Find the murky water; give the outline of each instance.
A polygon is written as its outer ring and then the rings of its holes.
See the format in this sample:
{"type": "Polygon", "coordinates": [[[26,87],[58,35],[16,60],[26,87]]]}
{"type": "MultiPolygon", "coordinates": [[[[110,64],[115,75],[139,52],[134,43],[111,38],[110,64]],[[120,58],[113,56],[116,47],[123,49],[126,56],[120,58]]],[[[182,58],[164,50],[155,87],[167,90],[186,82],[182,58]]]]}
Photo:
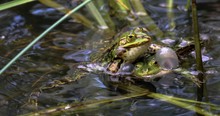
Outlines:
{"type": "MultiPolygon", "coordinates": [[[[90,62],[90,54],[96,53],[99,48],[106,45],[105,41],[114,35],[108,35],[98,32],[93,31],[87,28],[71,19],[68,19],[61,24],[35,45],[27,52],[2,75],[0,79],[0,113],[3,115],[15,115],[28,113],[74,102],[82,102],[88,100],[98,100],[115,96],[123,95],[125,92],[116,89],[116,87],[109,87],[103,79],[107,75],[93,74],[86,74],[79,81],[72,82],[73,78],[67,74],[75,73],[76,67],[79,63],[90,62]]],[[[0,45],[0,67],[2,67],[34,38],[62,16],[62,14],[51,8],[46,7],[38,2],[35,2],[24,6],[25,8],[20,7],[0,12],[0,45]]],[[[204,65],[207,75],[207,97],[211,103],[220,104],[220,89],[218,89],[220,84],[219,73],[220,60],[219,49],[220,39],[219,30],[220,32],[219,2],[211,3],[199,3],[199,20],[201,37],[209,41],[204,44],[203,55],[204,65]]],[[[194,115],[194,112],[176,106],[163,101],[141,97],[139,98],[127,99],[106,104],[84,111],[76,112],[80,115],[102,115],[106,116],[117,115],[133,116],[146,115],[154,116],[161,115],[170,115],[189,116],[194,115]]],[[[166,42],[173,42],[168,39],[182,39],[191,36],[192,32],[191,21],[184,8],[184,2],[180,0],[175,3],[174,13],[172,18],[168,18],[165,2],[153,2],[153,0],[146,0],[144,6],[150,15],[161,29],[166,33],[166,37],[156,39],[166,42]],[[175,28],[169,22],[174,21],[176,25],[175,28]]],[[[149,84],[154,92],[190,99],[196,99],[196,86],[181,77],[179,78],[185,83],[175,83],[171,76],[153,83],[149,84]]],[[[189,60],[190,63],[185,66],[192,70],[195,69],[195,62],[192,55],[189,60]]],[[[117,30],[122,30],[120,24],[117,30]]],[[[212,113],[220,113],[218,110],[212,113]]],[[[120,23],[115,20],[116,24],[120,23]]]]}

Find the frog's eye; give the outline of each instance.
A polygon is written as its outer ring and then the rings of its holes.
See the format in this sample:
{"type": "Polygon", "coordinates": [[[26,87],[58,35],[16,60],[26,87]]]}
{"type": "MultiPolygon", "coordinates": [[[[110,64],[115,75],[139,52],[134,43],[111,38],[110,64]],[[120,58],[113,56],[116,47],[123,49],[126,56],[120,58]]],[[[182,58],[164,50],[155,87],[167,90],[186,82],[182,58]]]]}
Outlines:
{"type": "Polygon", "coordinates": [[[135,34],[131,34],[127,36],[129,37],[128,38],[127,41],[130,42],[134,40],[135,38],[135,34]]]}

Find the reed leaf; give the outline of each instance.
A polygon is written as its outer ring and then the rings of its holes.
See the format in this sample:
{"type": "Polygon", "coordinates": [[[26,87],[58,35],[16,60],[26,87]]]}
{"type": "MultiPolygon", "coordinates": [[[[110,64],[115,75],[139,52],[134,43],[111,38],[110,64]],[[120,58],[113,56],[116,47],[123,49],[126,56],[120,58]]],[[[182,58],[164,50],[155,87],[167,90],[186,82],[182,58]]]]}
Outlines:
{"type": "Polygon", "coordinates": [[[34,0],[13,0],[15,1],[8,2],[0,5],[0,11],[4,10],[17,6],[25,4],[31,2],[36,1],[34,0]]]}
{"type": "Polygon", "coordinates": [[[29,44],[20,52],[8,63],[0,70],[0,75],[8,68],[20,57],[29,49],[43,37],[50,31],[58,25],[73,13],[75,12],[85,5],[91,1],[92,0],[85,0],[85,1],[69,12],[61,18],[51,26],[47,29],[41,34],[36,38],[29,44]]]}
{"type": "Polygon", "coordinates": [[[132,4],[134,9],[136,13],[139,17],[141,20],[146,26],[150,32],[154,32],[156,37],[160,38],[161,37],[164,35],[163,33],[158,27],[153,20],[148,14],[144,8],[140,0],[131,0],[131,4],[132,4]]]}
{"type": "MultiPolygon", "coordinates": [[[[91,29],[95,29],[95,28],[92,22],[84,16],[82,14],[78,13],[74,13],[74,14],[69,15],[78,22],[91,29]]],[[[66,7],[61,5],[58,3],[51,0],[39,0],[41,3],[48,6],[56,9],[61,12],[65,14],[69,12],[71,10],[67,8],[66,7]]]]}
{"type": "Polygon", "coordinates": [[[175,27],[174,17],[174,13],[172,12],[174,1],[172,0],[167,0],[167,5],[168,3],[167,10],[167,16],[170,22],[171,29],[174,29],[175,27]]]}
{"type": "Polygon", "coordinates": [[[98,10],[97,9],[93,3],[94,2],[91,2],[86,5],[86,6],[91,14],[92,14],[99,24],[99,27],[102,29],[108,29],[109,28],[105,21],[98,10]]]}
{"type": "Polygon", "coordinates": [[[100,11],[102,16],[104,20],[108,25],[110,30],[115,31],[115,23],[113,21],[111,15],[110,17],[109,9],[104,9],[106,8],[102,6],[105,6],[106,1],[104,0],[97,0],[99,1],[94,1],[96,6],[101,10],[102,11],[100,11]]]}
{"type": "Polygon", "coordinates": [[[146,91],[148,93],[147,95],[148,97],[152,97],[152,98],[160,100],[173,104],[182,108],[190,110],[203,115],[208,116],[215,115],[201,108],[196,106],[196,104],[191,104],[193,103],[202,104],[207,106],[208,105],[212,108],[217,110],[218,108],[219,110],[219,106],[212,104],[203,102],[199,102],[194,100],[190,100],[181,98],[178,98],[173,96],[165,95],[157,93],[150,92],[146,89],[139,87],[135,85],[126,86],[122,85],[121,85],[118,87],[124,90],[126,90],[132,93],[141,93],[146,91]]]}
{"type": "Polygon", "coordinates": [[[105,104],[122,100],[129,99],[134,97],[138,97],[143,96],[148,94],[147,92],[144,92],[140,93],[132,93],[119,96],[109,98],[109,99],[94,100],[90,100],[82,102],[77,103],[67,104],[60,106],[50,108],[40,111],[32,113],[21,115],[24,116],[29,116],[38,115],[42,116],[55,115],[61,115],[64,111],[65,113],[67,112],[76,113],[81,112],[85,112],[86,110],[86,112],[91,109],[95,109],[100,108],[100,105],[104,105],[105,104]]]}
{"type": "Polygon", "coordinates": [[[200,84],[202,85],[201,86],[197,88],[197,99],[198,101],[202,101],[202,99],[204,95],[205,81],[203,72],[204,72],[203,64],[202,59],[200,40],[199,31],[198,22],[197,13],[196,0],[192,0],[192,15],[193,31],[193,35],[195,44],[196,60],[196,67],[198,71],[202,73],[199,73],[198,78],[201,82],[204,82],[200,84]]]}

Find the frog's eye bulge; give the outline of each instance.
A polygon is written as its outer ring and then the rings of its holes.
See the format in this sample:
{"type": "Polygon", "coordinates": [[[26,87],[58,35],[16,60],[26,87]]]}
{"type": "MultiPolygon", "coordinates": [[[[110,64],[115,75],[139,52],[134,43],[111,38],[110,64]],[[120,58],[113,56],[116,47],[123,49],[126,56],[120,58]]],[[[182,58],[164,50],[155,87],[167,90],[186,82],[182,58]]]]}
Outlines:
{"type": "Polygon", "coordinates": [[[142,28],[142,32],[146,32],[149,33],[149,30],[146,28],[142,28]]]}
{"type": "Polygon", "coordinates": [[[135,40],[136,37],[135,34],[129,34],[127,37],[127,42],[131,42],[135,40]]]}
{"type": "Polygon", "coordinates": [[[143,28],[139,27],[138,27],[134,29],[134,33],[143,32],[143,28]]]}
{"type": "Polygon", "coordinates": [[[134,33],[141,33],[139,32],[145,33],[149,33],[149,30],[143,27],[138,27],[134,29],[134,33]]]}

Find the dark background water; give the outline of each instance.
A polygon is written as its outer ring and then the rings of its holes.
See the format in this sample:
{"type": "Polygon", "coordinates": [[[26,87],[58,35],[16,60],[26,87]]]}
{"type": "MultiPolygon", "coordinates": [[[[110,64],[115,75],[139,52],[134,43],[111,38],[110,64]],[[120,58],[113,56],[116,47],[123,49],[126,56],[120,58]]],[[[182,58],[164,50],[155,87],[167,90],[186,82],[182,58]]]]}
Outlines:
{"type": "MultiPolygon", "coordinates": [[[[110,88],[99,79],[104,76],[97,74],[88,74],[78,81],[64,84],[57,87],[40,91],[45,86],[51,84],[56,86],[55,80],[59,80],[66,77],[67,74],[75,71],[75,66],[79,63],[90,61],[90,54],[96,52],[100,45],[106,44],[100,40],[107,40],[114,35],[106,35],[90,29],[80,24],[70,18],[62,23],[50,33],[36,44],[28,51],[1,76],[0,81],[0,113],[3,115],[14,115],[23,114],[63,104],[88,100],[108,98],[114,96],[121,95],[124,93],[110,88]],[[30,103],[35,100],[39,104],[30,103]]],[[[43,31],[60,18],[63,14],[51,8],[46,7],[38,2],[31,3],[0,12],[0,59],[1,57],[0,67],[2,67],[30,42],[43,31]]],[[[220,2],[214,1],[199,1],[198,8],[198,16],[200,28],[200,37],[207,40],[203,48],[203,55],[204,67],[206,71],[207,83],[207,97],[211,103],[220,104],[220,82],[219,75],[220,57],[219,53],[220,25],[220,2]]],[[[141,115],[149,115],[153,116],[160,115],[177,115],[182,116],[194,115],[194,112],[176,106],[163,101],[143,97],[139,98],[130,99],[114,102],[101,106],[97,106],[98,108],[79,113],[79,115],[132,115],[136,116],[141,115]]],[[[174,12],[173,20],[177,23],[175,28],[172,27],[166,13],[167,11],[164,5],[166,5],[165,1],[158,1],[148,0],[143,2],[146,9],[162,31],[168,35],[160,40],[165,40],[170,37],[181,39],[192,35],[191,18],[184,9],[185,2],[182,0],[175,1],[173,12],[174,12]]],[[[169,79],[163,79],[158,82],[153,83],[156,88],[156,92],[168,95],[190,99],[196,99],[196,87],[191,83],[185,83],[182,85],[174,84],[169,79]]],[[[129,27],[129,25],[121,24],[123,25],[116,25],[118,31],[125,27],[129,27]]],[[[189,61],[193,62],[190,66],[191,69],[195,69],[194,58],[190,57],[189,61]]],[[[84,8],[81,12],[88,16],[84,8]]],[[[114,24],[120,24],[116,19],[114,24]]],[[[67,7],[76,6],[73,4],[67,7]]],[[[219,114],[219,111],[212,112],[219,114]]]]}

